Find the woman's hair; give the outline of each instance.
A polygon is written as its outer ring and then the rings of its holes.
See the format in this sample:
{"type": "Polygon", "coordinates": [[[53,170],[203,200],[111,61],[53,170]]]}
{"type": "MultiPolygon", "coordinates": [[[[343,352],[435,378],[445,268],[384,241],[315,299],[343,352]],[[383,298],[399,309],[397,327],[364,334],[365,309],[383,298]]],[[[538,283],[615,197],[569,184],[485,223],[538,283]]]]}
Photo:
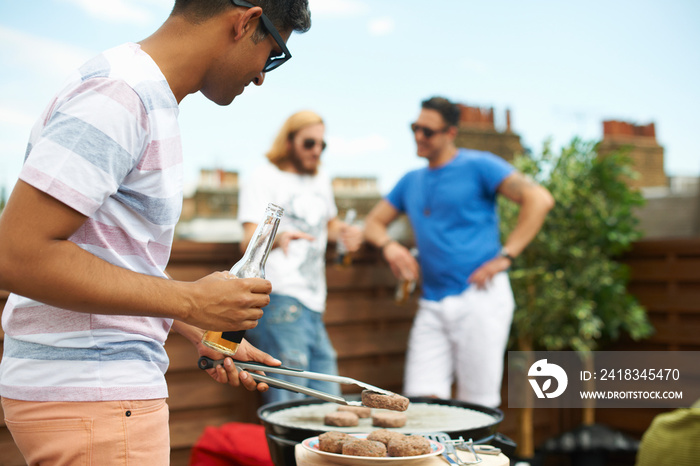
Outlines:
{"type": "Polygon", "coordinates": [[[296,113],[292,115],[285,121],[273,142],[271,147],[266,156],[270,161],[278,167],[280,167],[288,161],[290,156],[289,143],[300,129],[313,124],[324,124],[323,120],[319,115],[312,111],[305,110],[296,113]]]}

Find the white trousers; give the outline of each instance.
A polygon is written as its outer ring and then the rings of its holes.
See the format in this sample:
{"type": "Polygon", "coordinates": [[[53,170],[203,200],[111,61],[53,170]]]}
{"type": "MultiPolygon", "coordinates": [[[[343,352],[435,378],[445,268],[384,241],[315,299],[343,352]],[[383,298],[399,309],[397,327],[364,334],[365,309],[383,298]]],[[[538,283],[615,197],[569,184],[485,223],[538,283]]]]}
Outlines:
{"type": "Polygon", "coordinates": [[[452,398],[452,383],[457,380],[457,399],[489,407],[498,407],[501,402],[500,392],[503,373],[503,362],[514,309],[514,300],[507,273],[501,272],[494,277],[484,290],[472,285],[460,295],[446,297],[440,301],[419,300],[419,307],[410,333],[404,379],[404,396],[435,396],[445,399],[452,398]]]}

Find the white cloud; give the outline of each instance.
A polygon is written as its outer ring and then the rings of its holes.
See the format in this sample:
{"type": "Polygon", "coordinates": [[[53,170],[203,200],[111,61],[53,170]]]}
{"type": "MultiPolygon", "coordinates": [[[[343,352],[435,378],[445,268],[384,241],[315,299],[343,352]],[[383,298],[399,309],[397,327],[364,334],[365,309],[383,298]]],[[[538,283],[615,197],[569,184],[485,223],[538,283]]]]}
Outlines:
{"type": "Polygon", "coordinates": [[[51,75],[64,77],[95,54],[85,49],[65,44],[51,39],[29,34],[0,26],[0,58],[7,73],[21,69],[32,69],[42,75],[46,75],[46,70],[51,70],[51,75]]]}
{"type": "Polygon", "coordinates": [[[393,32],[395,28],[395,23],[393,18],[376,18],[369,20],[367,26],[370,34],[376,36],[382,36],[387,35],[393,32]]]}
{"type": "Polygon", "coordinates": [[[333,156],[347,157],[350,156],[355,157],[384,152],[391,146],[389,139],[377,134],[373,134],[368,136],[358,138],[348,139],[340,137],[329,137],[329,151],[332,151],[333,156]]]}
{"type": "MultiPolygon", "coordinates": [[[[89,15],[101,20],[120,23],[130,23],[143,24],[149,22],[152,18],[150,12],[140,6],[136,3],[124,0],[63,0],[73,4],[82,9],[89,15]]],[[[147,3],[154,3],[152,0],[147,3]]]]}
{"type": "Polygon", "coordinates": [[[312,14],[312,18],[323,17],[343,17],[360,16],[367,13],[370,10],[368,4],[359,0],[309,0],[309,6],[312,14]]]}

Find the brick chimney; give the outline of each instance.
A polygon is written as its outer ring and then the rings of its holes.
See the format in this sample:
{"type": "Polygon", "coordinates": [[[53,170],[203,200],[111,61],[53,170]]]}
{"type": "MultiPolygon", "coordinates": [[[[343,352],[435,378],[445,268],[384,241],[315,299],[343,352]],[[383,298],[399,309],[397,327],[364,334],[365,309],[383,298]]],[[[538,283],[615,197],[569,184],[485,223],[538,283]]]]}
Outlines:
{"type": "Polygon", "coordinates": [[[464,104],[458,104],[460,111],[459,131],[455,142],[458,147],[492,152],[508,161],[512,161],[515,155],[523,152],[519,136],[511,131],[511,114],[509,109],[506,110],[506,129],[502,132],[497,130],[495,126],[494,107],[474,107],[464,104]]]}
{"type": "Polygon", "coordinates": [[[458,104],[461,111],[460,120],[460,127],[487,129],[495,130],[494,117],[494,112],[493,107],[489,108],[472,107],[466,105],[458,104]]]}
{"type": "Polygon", "coordinates": [[[607,120],[603,122],[603,130],[604,138],[612,139],[619,138],[651,138],[655,141],[655,125],[653,122],[646,125],[638,125],[627,122],[615,120],[607,120]]]}
{"type": "Polygon", "coordinates": [[[633,162],[633,168],[640,174],[638,179],[629,180],[630,186],[635,188],[656,187],[664,187],[669,184],[664,169],[664,148],[657,143],[654,122],[644,125],[639,125],[625,121],[613,120],[605,120],[603,124],[603,137],[599,149],[600,156],[626,147],[631,149],[629,154],[633,162]]]}

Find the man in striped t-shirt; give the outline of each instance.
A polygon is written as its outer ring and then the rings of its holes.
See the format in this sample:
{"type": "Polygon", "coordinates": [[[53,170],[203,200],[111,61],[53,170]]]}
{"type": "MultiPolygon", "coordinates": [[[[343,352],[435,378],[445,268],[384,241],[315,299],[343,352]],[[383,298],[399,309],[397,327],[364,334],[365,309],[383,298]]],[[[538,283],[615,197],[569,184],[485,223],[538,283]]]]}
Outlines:
{"type": "MultiPolygon", "coordinates": [[[[261,279],[229,280],[226,272],[218,272],[191,284],[168,279],[165,272],[182,203],[182,156],[178,123],[179,101],[197,90],[219,105],[228,105],[249,84],[262,85],[266,73],[290,58],[285,42],[293,31],[307,31],[311,24],[306,0],[198,0],[176,0],[173,12],[160,29],[140,43],[129,43],[106,51],[83,65],[49,104],[31,132],[23,169],[0,221],[0,289],[12,291],[1,320],[5,333],[3,359],[0,368],[0,394],[8,428],[29,464],[169,464],[167,389],[164,375],[169,363],[163,346],[171,327],[189,339],[203,356],[222,357],[201,345],[202,328],[221,331],[252,329],[269,299],[271,282],[261,279]]],[[[229,357],[224,365],[207,371],[216,381],[263,391],[268,388],[236,369],[229,357]]],[[[243,342],[235,358],[279,365],[273,357],[243,342]]]]}

